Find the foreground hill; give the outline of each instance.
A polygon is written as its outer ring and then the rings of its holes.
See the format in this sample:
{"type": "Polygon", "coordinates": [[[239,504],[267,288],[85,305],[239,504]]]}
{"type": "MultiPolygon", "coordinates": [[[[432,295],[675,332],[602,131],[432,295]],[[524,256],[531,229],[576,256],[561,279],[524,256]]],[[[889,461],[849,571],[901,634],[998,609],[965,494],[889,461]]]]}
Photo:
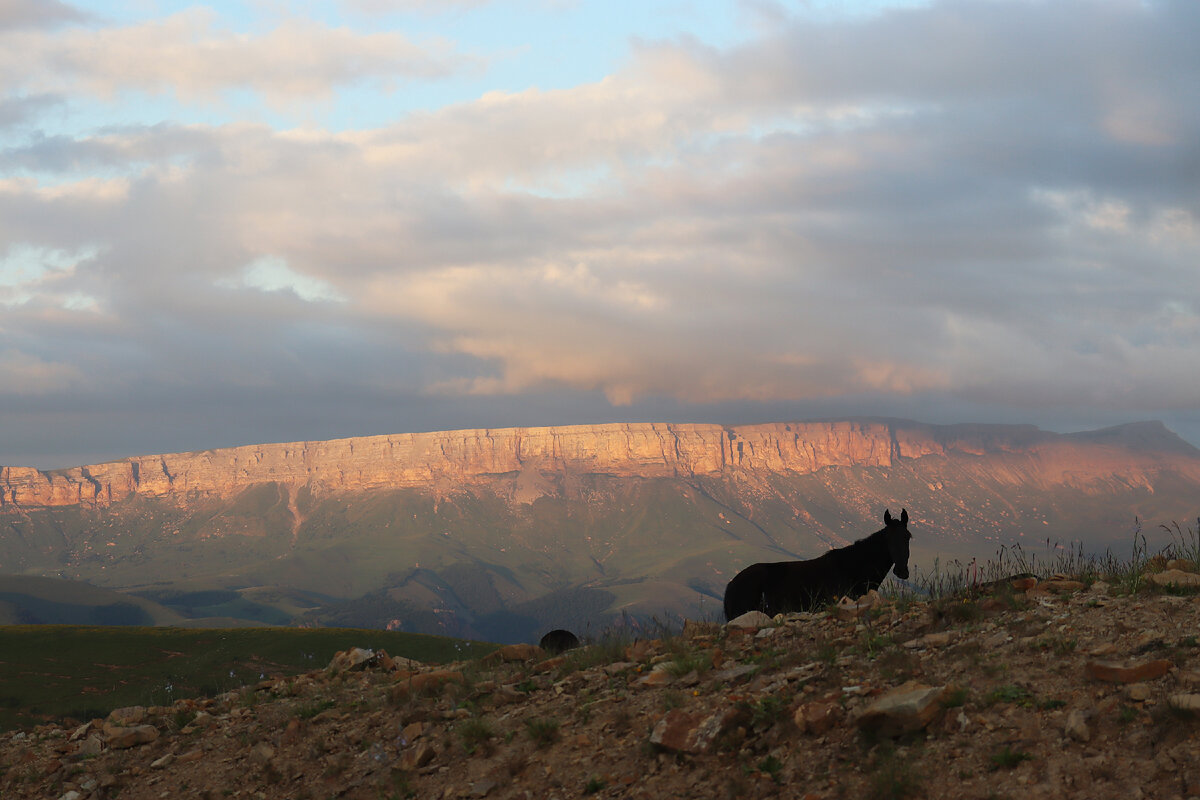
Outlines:
{"type": "Polygon", "coordinates": [[[652,640],[610,640],[556,657],[516,644],[481,660],[435,665],[393,660],[385,654],[345,651],[324,670],[275,679],[213,698],[115,710],[105,719],[0,735],[0,794],[7,798],[297,797],[375,800],[380,797],[505,798],[627,797],[984,798],[1168,798],[1200,795],[1195,739],[1200,730],[1200,597],[1179,583],[1200,581],[1200,575],[1178,572],[1162,590],[1138,574],[1112,581],[1002,582],[991,594],[958,596],[930,603],[896,599],[853,614],[840,610],[728,625],[690,624],[681,635],[652,640]]]}
{"type": "Polygon", "coordinates": [[[136,594],[190,619],[233,618],[268,624],[305,623],[421,631],[498,641],[531,641],[549,628],[599,629],[624,612],[644,620],[653,614],[715,615],[725,583],[743,566],[756,561],[809,557],[877,530],[884,508],[909,508],[917,570],[954,557],[991,556],[1001,542],[1079,543],[1088,550],[1117,546],[1125,553],[1135,517],[1154,525],[1193,518],[1200,489],[1200,453],[1156,422],[1061,436],[1029,426],[933,426],[895,420],[849,420],[741,426],[645,424],[423,433],[149,456],[58,471],[0,467],[0,572],[76,579],[136,594]]]}

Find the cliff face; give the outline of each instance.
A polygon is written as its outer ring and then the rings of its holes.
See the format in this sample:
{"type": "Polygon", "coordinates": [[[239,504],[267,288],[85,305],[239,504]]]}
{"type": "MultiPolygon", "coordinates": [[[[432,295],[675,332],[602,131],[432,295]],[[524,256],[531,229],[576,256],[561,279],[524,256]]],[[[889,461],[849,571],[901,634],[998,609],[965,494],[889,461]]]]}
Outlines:
{"type": "Polygon", "coordinates": [[[47,472],[22,467],[0,467],[0,507],[42,507],[107,504],[134,495],[154,497],[232,496],[249,486],[267,482],[307,487],[317,495],[382,488],[444,488],[486,483],[502,475],[525,472],[595,474],[640,478],[709,476],[734,471],[802,475],[829,467],[886,467],[906,458],[989,456],[1009,480],[1050,484],[1079,482],[1120,473],[1136,483],[1166,464],[1200,477],[1200,454],[1160,427],[1154,429],[1184,446],[1169,453],[1158,447],[1143,453],[1125,437],[1101,436],[1094,443],[1085,435],[1059,436],[1028,426],[936,426],[886,421],[835,421],[767,424],[733,427],[699,424],[627,424],[418,433],[324,441],[257,445],[199,452],[137,457],[108,463],[47,472]]]}

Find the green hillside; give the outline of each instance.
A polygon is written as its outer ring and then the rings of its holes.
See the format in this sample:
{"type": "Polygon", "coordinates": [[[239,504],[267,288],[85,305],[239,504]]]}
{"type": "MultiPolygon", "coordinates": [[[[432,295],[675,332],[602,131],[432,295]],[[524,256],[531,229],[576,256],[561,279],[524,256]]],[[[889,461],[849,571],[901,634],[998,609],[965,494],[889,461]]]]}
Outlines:
{"type": "Polygon", "coordinates": [[[69,717],[81,721],[106,715],[111,709],[131,705],[162,705],[181,698],[213,695],[258,683],[262,678],[295,674],[326,667],[335,652],[354,646],[385,650],[390,654],[432,663],[483,656],[495,649],[495,645],[379,630],[254,628],[193,630],[170,627],[90,627],[41,625],[37,626],[0,626],[0,729],[24,726],[50,719],[69,717]]]}

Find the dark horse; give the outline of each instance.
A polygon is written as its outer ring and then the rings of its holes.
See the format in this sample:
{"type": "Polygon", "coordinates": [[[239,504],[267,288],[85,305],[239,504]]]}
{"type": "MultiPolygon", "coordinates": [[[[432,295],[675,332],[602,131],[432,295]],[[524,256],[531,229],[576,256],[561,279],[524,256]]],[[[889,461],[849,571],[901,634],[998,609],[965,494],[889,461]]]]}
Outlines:
{"type": "Polygon", "coordinates": [[[737,574],[726,587],[724,605],[726,619],[730,620],[748,611],[759,610],[770,616],[785,612],[813,610],[844,595],[858,597],[879,586],[891,569],[899,578],[908,579],[909,542],[911,535],[907,529],[908,516],[905,508],[897,520],[885,509],[883,529],[846,547],[831,550],[812,560],[752,564],[737,574]]]}

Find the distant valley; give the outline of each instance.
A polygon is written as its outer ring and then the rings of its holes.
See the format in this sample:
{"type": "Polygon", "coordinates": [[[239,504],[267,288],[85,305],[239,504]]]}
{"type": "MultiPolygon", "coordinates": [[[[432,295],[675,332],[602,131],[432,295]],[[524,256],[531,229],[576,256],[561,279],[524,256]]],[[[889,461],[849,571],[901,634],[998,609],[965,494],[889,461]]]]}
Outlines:
{"type": "MultiPolygon", "coordinates": [[[[1161,523],[1195,520],[1200,489],[1200,451],[1152,421],[1063,436],[1027,426],[936,426],[897,420],[840,420],[759,425],[629,424],[404,434],[139,457],[55,471],[0,466],[0,576],[2,621],[60,622],[43,586],[28,584],[31,576],[83,582],[121,593],[132,605],[113,615],[181,625],[286,624],[361,626],[503,641],[529,640],[552,626],[593,631],[623,616],[635,621],[681,613],[717,616],[724,585],[739,568],[755,561],[809,557],[879,529],[884,508],[910,510],[916,569],[931,569],[935,559],[987,557],[1016,540],[1028,550],[1079,542],[1089,551],[1110,547],[1127,556],[1135,517],[1148,533],[1161,523]]],[[[75,604],[115,605],[111,593],[75,604]]]]}

